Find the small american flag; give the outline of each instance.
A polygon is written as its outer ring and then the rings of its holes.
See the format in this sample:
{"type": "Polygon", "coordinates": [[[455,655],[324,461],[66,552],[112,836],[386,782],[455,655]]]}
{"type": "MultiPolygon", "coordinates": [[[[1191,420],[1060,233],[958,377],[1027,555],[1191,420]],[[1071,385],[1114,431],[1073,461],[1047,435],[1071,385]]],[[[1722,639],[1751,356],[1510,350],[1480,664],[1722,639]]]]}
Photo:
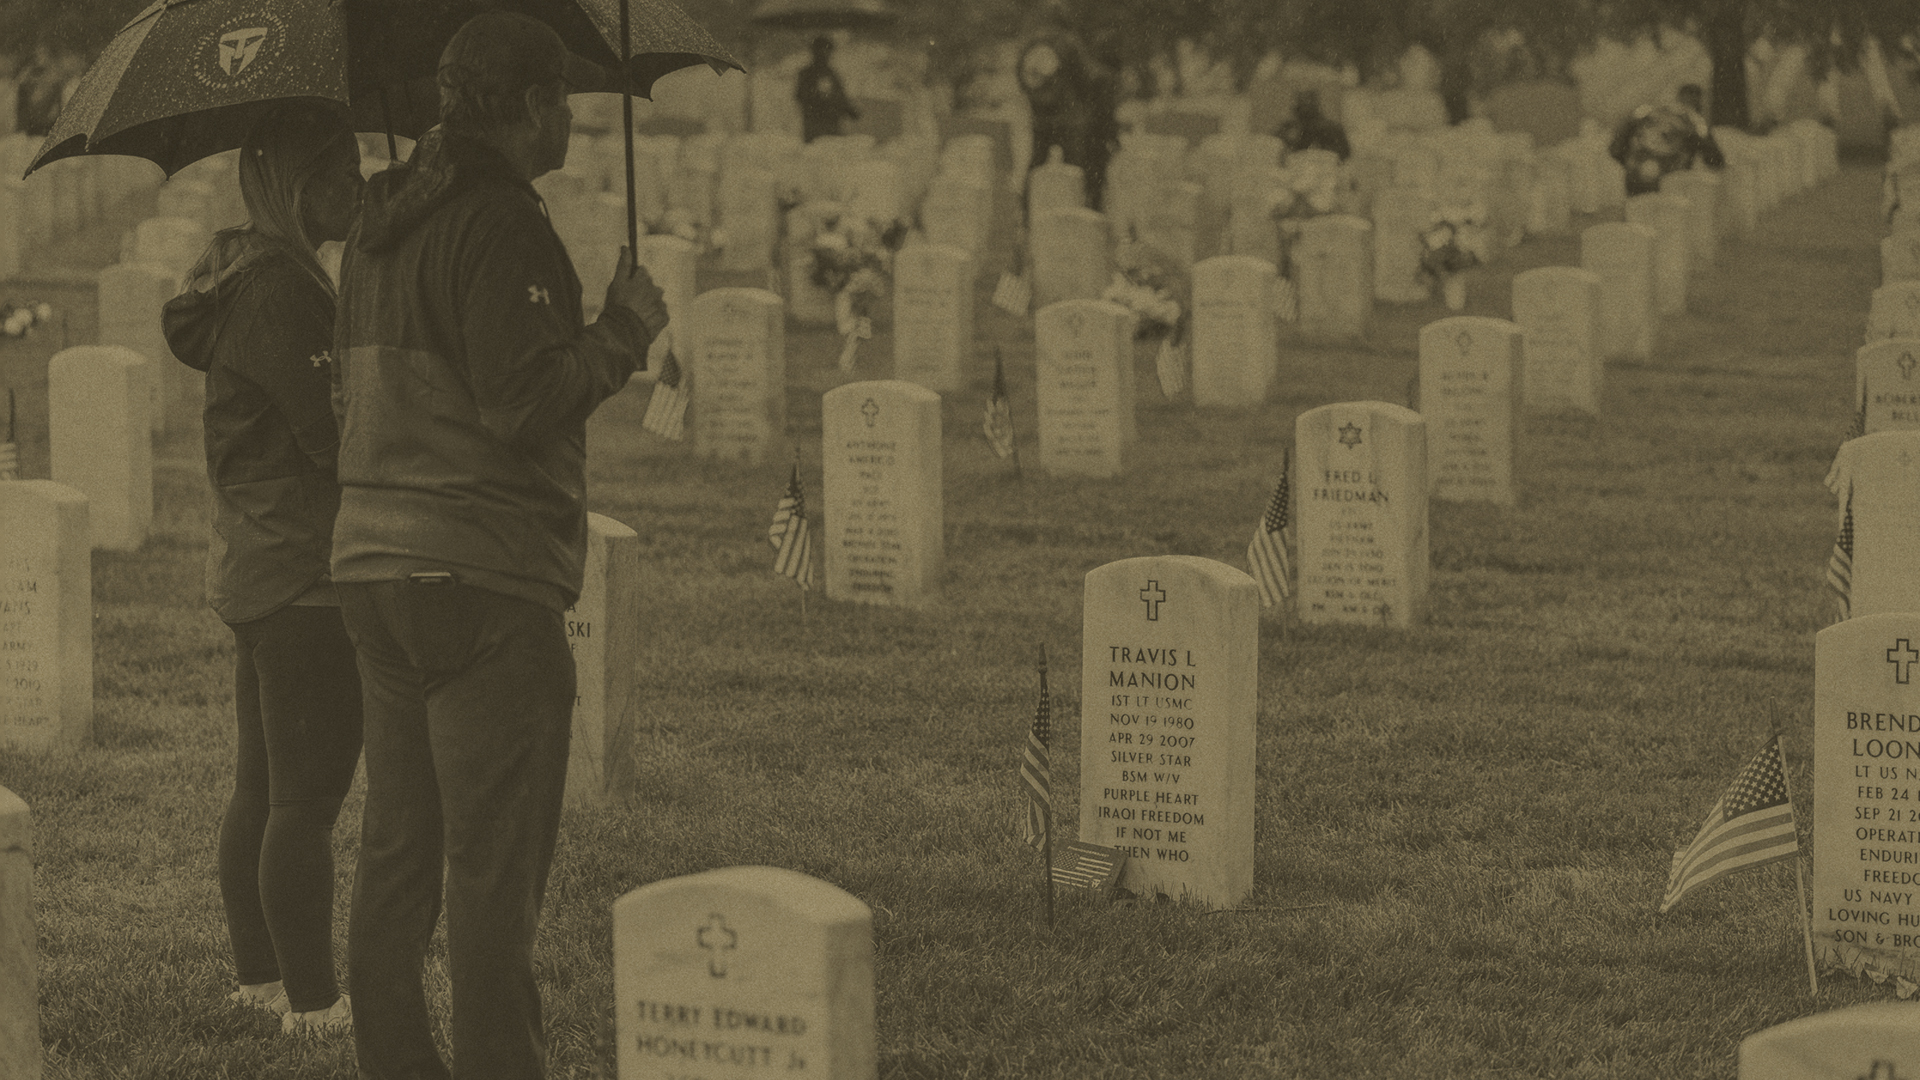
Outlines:
{"type": "Polygon", "coordinates": [[[996,286],[992,299],[994,304],[1011,315],[1024,316],[1028,313],[1032,300],[1032,289],[1029,280],[1025,275],[1008,272],[1003,272],[996,286]]]}
{"type": "Polygon", "coordinates": [[[775,551],[773,572],[792,578],[804,591],[810,588],[812,568],[810,534],[796,462],[792,470],[788,487],[777,505],[769,531],[769,541],[775,551]]]}
{"type": "Polygon", "coordinates": [[[1291,567],[1286,549],[1289,513],[1290,451],[1283,460],[1283,472],[1248,549],[1248,559],[1265,607],[1275,606],[1290,596],[1291,567]]]}
{"type": "Polygon", "coordinates": [[[18,480],[18,460],[15,439],[15,426],[16,418],[14,390],[10,387],[7,391],[7,430],[6,439],[0,442],[0,481],[18,480]]]}
{"type": "Polygon", "coordinates": [[[660,371],[642,423],[643,428],[670,440],[679,441],[684,438],[684,418],[691,393],[684,384],[683,372],[673,352],[669,349],[660,371]]]}
{"type": "Polygon", "coordinates": [[[986,408],[982,426],[983,432],[997,456],[1004,459],[1012,455],[1015,449],[1015,439],[1008,396],[1006,388],[1002,358],[996,348],[994,379],[992,392],[986,408]]]}
{"type": "Polygon", "coordinates": [[[1660,913],[1668,912],[1688,891],[1737,870],[1796,857],[1800,851],[1794,813],[1787,795],[1782,753],[1777,733],[1749,761],[1711,810],[1703,826],[1689,846],[1675,853],[1660,913]]]}
{"type": "Polygon", "coordinates": [[[1854,529],[1851,501],[1852,494],[1849,488],[1844,511],[1842,524],[1828,562],[1826,576],[1828,586],[1835,592],[1840,621],[1850,618],[1850,592],[1854,529]]]}
{"type": "Polygon", "coordinates": [[[1052,879],[1055,884],[1102,891],[1112,888],[1117,882],[1128,856],[1118,849],[1075,840],[1065,846],[1061,859],[1052,868],[1052,879]]]}
{"type": "Polygon", "coordinates": [[[1186,356],[1184,346],[1175,342],[1175,335],[1170,335],[1161,342],[1156,358],[1156,371],[1164,397],[1170,401],[1187,388],[1186,356]]]}
{"type": "Polygon", "coordinates": [[[1866,421],[1868,394],[1866,382],[1862,381],[1859,404],[1848,429],[1843,438],[1843,443],[1864,436],[1866,432],[1866,421]]]}
{"type": "Polygon", "coordinates": [[[1023,822],[1022,839],[1035,848],[1043,847],[1050,830],[1050,768],[1048,758],[1050,734],[1050,697],[1048,686],[1044,644],[1041,648],[1039,662],[1040,690],[1034,718],[1020,768],[1020,775],[1026,790],[1026,812],[1023,822]]]}

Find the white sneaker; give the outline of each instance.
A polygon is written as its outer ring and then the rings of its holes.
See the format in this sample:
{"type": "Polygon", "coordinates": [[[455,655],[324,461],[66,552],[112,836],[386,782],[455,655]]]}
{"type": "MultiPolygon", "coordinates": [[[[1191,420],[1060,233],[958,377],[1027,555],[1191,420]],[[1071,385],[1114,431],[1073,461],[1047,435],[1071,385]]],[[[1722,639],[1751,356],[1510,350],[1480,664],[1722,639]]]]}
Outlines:
{"type": "Polygon", "coordinates": [[[245,985],[228,995],[228,999],[237,1004],[260,1008],[276,1016],[284,1017],[291,1009],[281,981],[275,981],[270,983],[245,985]]]}
{"type": "Polygon", "coordinates": [[[349,996],[342,993],[329,1009],[304,1012],[287,1012],[282,1019],[282,1030],[284,1034],[311,1035],[316,1036],[352,1033],[353,1027],[349,996]]]}

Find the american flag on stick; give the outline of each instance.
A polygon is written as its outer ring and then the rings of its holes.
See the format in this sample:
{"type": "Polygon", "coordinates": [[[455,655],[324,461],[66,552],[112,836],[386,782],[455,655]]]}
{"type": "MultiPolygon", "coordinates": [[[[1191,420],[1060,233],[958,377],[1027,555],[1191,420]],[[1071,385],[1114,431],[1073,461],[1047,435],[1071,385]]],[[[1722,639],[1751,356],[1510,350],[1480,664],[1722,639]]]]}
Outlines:
{"type": "Polygon", "coordinates": [[[18,462],[15,431],[16,414],[14,390],[10,387],[7,391],[7,430],[6,439],[0,442],[0,481],[9,481],[18,479],[18,462]]]}
{"type": "Polygon", "coordinates": [[[1729,789],[1717,801],[1690,846],[1675,852],[1660,912],[1666,913],[1689,891],[1732,872],[1799,856],[1800,848],[1792,805],[1788,795],[1779,736],[1775,733],[1737,775],[1729,789]]]}
{"type": "Polygon", "coordinates": [[[769,541],[775,551],[773,572],[792,578],[804,591],[810,588],[812,568],[810,535],[797,463],[793,465],[787,489],[777,505],[769,531],[769,541]]]}
{"type": "Polygon", "coordinates": [[[673,351],[669,350],[662,365],[642,423],[643,428],[672,441],[681,441],[684,437],[684,418],[691,392],[685,385],[684,374],[673,351]]]}
{"type": "Polygon", "coordinates": [[[1008,459],[1015,451],[1015,438],[1001,355],[996,347],[994,378],[991,394],[981,428],[997,456],[1008,459]]]}
{"type": "Polygon", "coordinates": [[[1843,443],[1864,436],[1866,432],[1866,418],[1868,398],[1868,390],[1864,379],[1861,386],[1859,404],[1846,433],[1843,437],[1843,443]]]}
{"type": "Polygon", "coordinates": [[[1290,582],[1292,571],[1286,549],[1290,494],[1290,451],[1283,459],[1283,472],[1248,548],[1248,559],[1265,607],[1276,606],[1291,595],[1290,582]]]}
{"type": "Polygon", "coordinates": [[[1829,559],[1826,575],[1828,586],[1835,592],[1840,621],[1850,618],[1850,594],[1852,555],[1854,544],[1854,526],[1851,505],[1852,493],[1849,487],[1843,514],[1842,524],[1829,559]]]}
{"type": "Polygon", "coordinates": [[[1026,814],[1023,823],[1023,840],[1031,846],[1044,847],[1050,834],[1050,777],[1049,754],[1050,728],[1050,696],[1047,683],[1045,649],[1042,644],[1039,663],[1040,690],[1035,713],[1020,768],[1020,775],[1027,794],[1026,814]]]}

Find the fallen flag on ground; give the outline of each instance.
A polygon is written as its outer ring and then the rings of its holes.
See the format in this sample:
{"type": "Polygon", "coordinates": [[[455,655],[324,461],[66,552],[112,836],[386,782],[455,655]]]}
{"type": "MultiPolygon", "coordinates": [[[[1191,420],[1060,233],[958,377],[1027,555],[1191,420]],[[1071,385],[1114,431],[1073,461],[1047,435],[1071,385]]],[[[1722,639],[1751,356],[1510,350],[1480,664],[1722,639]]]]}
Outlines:
{"type": "Polygon", "coordinates": [[[1065,846],[1061,858],[1052,868],[1052,879],[1056,884],[1104,892],[1113,888],[1117,883],[1128,857],[1118,849],[1075,840],[1065,846]]]}

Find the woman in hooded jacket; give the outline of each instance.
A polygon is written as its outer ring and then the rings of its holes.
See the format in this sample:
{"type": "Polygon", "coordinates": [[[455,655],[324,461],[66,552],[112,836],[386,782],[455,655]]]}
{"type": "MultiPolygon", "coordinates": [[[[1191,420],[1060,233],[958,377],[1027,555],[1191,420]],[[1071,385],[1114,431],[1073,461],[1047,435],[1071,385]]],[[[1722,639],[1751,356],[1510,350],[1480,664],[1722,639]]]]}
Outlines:
{"type": "Polygon", "coordinates": [[[249,223],[219,232],[189,274],[186,290],[166,305],[162,324],[173,355],[206,374],[205,447],[216,507],[205,582],[210,605],[234,633],[237,752],[234,788],[218,836],[219,877],[239,986],[230,998],[277,1014],[286,1033],[351,1030],[350,1005],[334,978],[332,829],[354,773],[361,747],[361,686],[329,574],[332,533],[340,496],[334,468],[339,438],[331,406],[330,355],[337,293],[317,254],[318,244],[345,238],[361,185],[358,145],[341,117],[316,105],[292,104],[258,122],[241,149],[238,177],[249,223]]]}

